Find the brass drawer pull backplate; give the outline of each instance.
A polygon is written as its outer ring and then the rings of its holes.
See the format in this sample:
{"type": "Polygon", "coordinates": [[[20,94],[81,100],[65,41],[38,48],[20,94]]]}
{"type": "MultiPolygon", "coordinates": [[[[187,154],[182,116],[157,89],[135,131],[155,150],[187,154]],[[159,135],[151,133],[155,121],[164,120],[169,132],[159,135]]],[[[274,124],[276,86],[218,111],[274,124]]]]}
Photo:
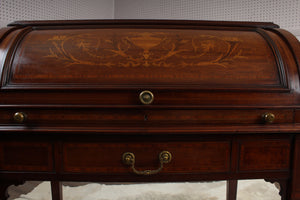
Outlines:
{"type": "Polygon", "coordinates": [[[273,123],[275,119],[275,115],[272,113],[264,113],[266,114],[262,114],[264,115],[262,116],[265,123],[273,123]]]}
{"type": "Polygon", "coordinates": [[[13,116],[14,121],[17,123],[24,123],[26,121],[27,117],[27,115],[25,113],[21,112],[16,112],[13,116]]]}
{"type": "Polygon", "coordinates": [[[146,104],[151,104],[153,102],[154,98],[154,96],[152,92],[147,90],[143,91],[142,91],[139,96],[139,98],[141,102],[142,103],[148,105],[146,104]]]}
{"type": "Polygon", "coordinates": [[[130,165],[133,172],[138,175],[151,175],[159,173],[163,168],[163,164],[169,163],[171,161],[172,157],[171,153],[167,151],[162,151],[159,155],[160,166],[158,169],[152,170],[148,170],[140,171],[135,168],[135,156],[133,153],[129,152],[124,153],[122,157],[123,163],[127,165],[130,165]]]}

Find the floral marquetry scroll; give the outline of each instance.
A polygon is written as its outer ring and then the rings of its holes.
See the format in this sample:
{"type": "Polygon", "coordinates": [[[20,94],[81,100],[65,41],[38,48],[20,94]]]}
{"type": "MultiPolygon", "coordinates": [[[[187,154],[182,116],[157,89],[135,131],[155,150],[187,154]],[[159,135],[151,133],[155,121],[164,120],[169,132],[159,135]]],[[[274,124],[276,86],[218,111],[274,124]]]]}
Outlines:
{"type": "Polygon", "coordinates": [[[65,84],[92,83],[96,85],[102,85],[112,81],[115,85],[158,84],[169,86],[181,84],[203,87],[212,83],[217,86],[225,86],[249,84],[255,87],[261,85],[276,85],[280,83],[277,64],[274,60],[274,53],[263,37],[255,31],[236,31],[161,29],[72,29],[63,29],[61,30],[39,30],[29,32],[22,41],[15,55],[12,65],[15,70],[11,76],[10,83],[15,84],[25,83],[29,80],[41,84],[65,84]]]}
{"type": "Polygon", "coordinates": [[[191,66],[205,66],[214,65],[226,68],[230,67],[230,63],[238,59],[248,58],[242,55],[242,49],[238,48],[240,42],[238,38],[229,38],[223,39],[217,36],[205,35],[192,35],[187,38],[172,35],[161,32],[130,32],[125,36],[108,38],[95,35],[88,34],[68,36],[55,36],[49,39],[53,47],[49,47],[49,54],[45,57],[51,57],[65,62],[67,66],[78,64],[87,65],[93,65],[111,67],[150,67],[152,66],[167,67],[177,66],[174,62],[179,59],[182,61],[178,64],[182,67],[191,66]],[[212,54],[217,51],[220,54],[212,54]],[[115,59],[119,59],[117,63],[115,59]],[[76,51],[73,49],[79,49],[76,51]]]}

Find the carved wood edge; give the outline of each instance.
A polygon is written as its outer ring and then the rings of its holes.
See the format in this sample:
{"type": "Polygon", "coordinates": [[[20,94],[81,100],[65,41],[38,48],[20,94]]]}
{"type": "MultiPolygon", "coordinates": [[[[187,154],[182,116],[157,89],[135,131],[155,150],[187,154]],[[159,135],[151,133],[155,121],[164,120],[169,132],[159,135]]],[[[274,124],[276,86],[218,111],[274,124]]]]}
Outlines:
{"type": "Polygon", "coordinates": [[[16,186],[21,185],[25,183],[25,181],[1,181],[0,184],[0,200],[5,200],[9,198],[9,195],[7,190],[9,186],[14,185],[16,186]]]}
{"type": "Polygon", "coordinates": [[[288,180],[276,179],[263,179],[267,182],[271,182],[269,183],[275,184],[275,185],[279,190],[279,195],[281,196],[281,200],[287,200],[287,192],[288,186],[287,188],[288,184],[288,180]]]}

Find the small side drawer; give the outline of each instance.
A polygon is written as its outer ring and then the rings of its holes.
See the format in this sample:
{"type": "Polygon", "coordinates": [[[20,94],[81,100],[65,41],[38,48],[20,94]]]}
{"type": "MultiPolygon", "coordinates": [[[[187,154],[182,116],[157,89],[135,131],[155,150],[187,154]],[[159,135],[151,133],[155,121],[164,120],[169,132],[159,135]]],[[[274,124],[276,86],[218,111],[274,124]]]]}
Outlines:
{"type": "Polygon", "coordinates": [[[290,165],[290,147],[291,147],[289,139],[283,140],[275,140],[277,139],[271,140],[251,141],[241,141],[239,145],[239,152],[240,150],[239,159],[239,171],[281,171],[288,170],[290,165]]]}
{"type": "Polygon", "coordinates": [[[0,170],[15,171],[53,171],[53,162],[52,145],[47,143],[20,142],[0,142],[0,170]]]}
{"type": "Polygon", "coordinates": [[[135,156],[135,166],[137,170],[153,170],[158,168],[159,164],[158,154],[163,151],[169,151],[172,155],[172,159],[170,163],[165,164],[161,172],[159,173],[187,173],[228,172],[230,167],[230,150],[231,143],[227,141],[219,141],[215,142],[211,141],[205,142],[172,142],[164,143],[156,142],[152,143],[148,142],[132,143],[79,143],[65,143],[63,147],[63,163],[65,172],[77,172],[100,173],[132,173],[131,168],[122,162],[122,155],[126,152],[132,152],[135,156]]]}

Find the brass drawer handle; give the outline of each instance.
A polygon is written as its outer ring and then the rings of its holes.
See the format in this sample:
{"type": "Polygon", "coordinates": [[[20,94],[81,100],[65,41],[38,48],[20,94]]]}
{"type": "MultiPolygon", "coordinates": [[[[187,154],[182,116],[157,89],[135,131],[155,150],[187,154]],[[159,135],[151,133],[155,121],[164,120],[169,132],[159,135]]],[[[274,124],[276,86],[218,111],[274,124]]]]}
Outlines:
{"type": "Polygon", "coordinates": [[[17,123],[24,123],[26,120],[27,119],[27,115],[25,113],[21,112],[16,112],[13,117],[14,121],[17,123]]]}
{"type": "Polygon", "coordinates": [[[142,91],[139,96],[139,98],[142,103],[148,105],[146,104],[151,104],[153,102],[154,98],[154,96],[152,92],[147,90],[143,91],[142,91]]]}
{"type": "Polygon", "coordinates": [[[266,114],[262,114],[264,115],[262,116],[265,123],[273,123],[275,119],[275,115],[272,113],[264,113],[266,114]]]}
{"type": "Polygon", "coordinates": [[[127,165],[130,165],[133,172],[138,175],[151,175],[159,173],[163,168],[163,164],[169,163],[171,161],[172,157],[171,153],[167,151],[162,151],[159,155],[160,166],[158,169],[154,170],[148,170],[140,171],[135,168],[135,156],[133,153],[129,152],[124,153],[122,156],[123,163],[127,165]]]}

